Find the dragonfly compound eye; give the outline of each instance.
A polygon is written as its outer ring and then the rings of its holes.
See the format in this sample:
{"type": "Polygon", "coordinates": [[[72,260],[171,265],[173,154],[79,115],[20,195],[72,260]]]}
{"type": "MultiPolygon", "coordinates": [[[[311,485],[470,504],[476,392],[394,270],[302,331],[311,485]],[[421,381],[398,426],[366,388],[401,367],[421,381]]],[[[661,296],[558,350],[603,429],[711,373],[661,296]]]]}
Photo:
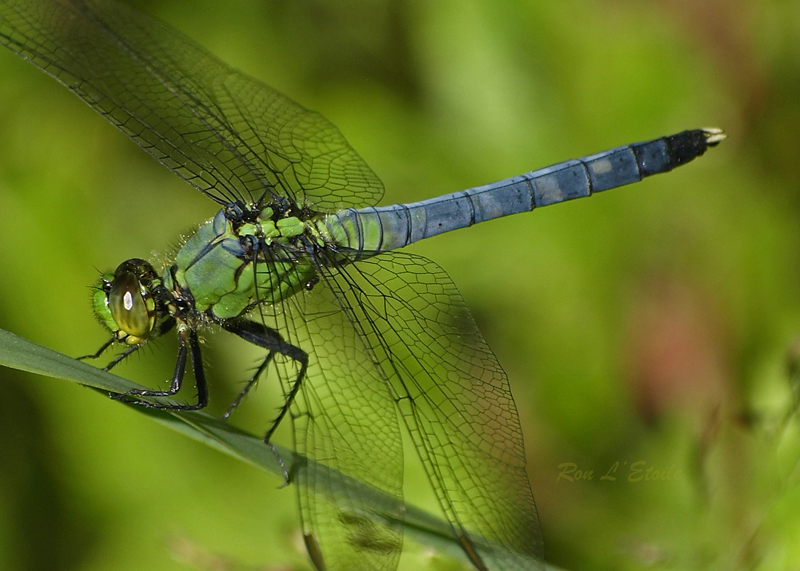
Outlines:
{"type": "Polygon", "coordinates": [[[155,324],[155,314],[152,301],[149,294],[132,271],[119,271],[115,276],[108,295],[108,306],[114,320],[121,330],[133,338],[125,340],[129,343],[137,343],[143,341],[152,330],[155,324]]]}

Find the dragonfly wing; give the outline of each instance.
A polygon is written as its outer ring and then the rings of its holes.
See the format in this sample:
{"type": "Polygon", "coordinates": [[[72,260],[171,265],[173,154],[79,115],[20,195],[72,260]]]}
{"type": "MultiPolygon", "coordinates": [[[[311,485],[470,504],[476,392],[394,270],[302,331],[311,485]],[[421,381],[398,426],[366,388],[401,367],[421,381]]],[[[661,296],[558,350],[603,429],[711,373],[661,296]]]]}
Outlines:
{"type": "Polygon", "coordinates": [[[177,30],[115,1],[73,0],[1,0],[0,5],[0,43],[52,75],[173,172],[222,205],[241,200],[247,203],[283,196],[321,211],[372,205],[378,201],[384,192],[381,182],[333,124],[266,85],[227,66],[177,30]]]}
{"type": "MultiPolygon", "coordinates": [[[[542,541],[537,512],[526,471],[522,432],[507,377],[484,340],[451,278],[436,264],[419,256],[395,252],[336,269],[327,279],[381,377],[376,383],[390,394],[414,442],[442,508],[465,552],[478,569],[514,570],[543,568],[542,541]]],[[[349,380],[350,386],[364,387],[364,379],[360,375],[349,380]]]]}
{"type": "MultiPolygon", "coordinates": [[[[295,473],[290,474],[291,481],[297,487],[304,538],[317,567],[329,570],[386,571],[395,570],[402,547],[403,502],[402,498],[403,450],[398,414],[379,370],[350,318],[352,314],[341,311],[336,292],[320,283],[310,291],[300,293],[275,306],[260,306],[257,310],[265,324],[279,331],[285,340],[307,352],[310,358],[307,373],[290,411],[296,452],[316,462],[300,464],[295,473]],[[394,505],[374,506],[347,482],[351,479],[376,488],[396,498],[394,505]],[[322,490],[332,488],[339,491],[328,496],[322,490]],[[326,486],[318,484],[325,478],[326,486]]],[[[267,373],[267,381],[276,372],[286,395],[297,377],[299,366],[294,360],[276,354],[272,367],[267,373]]]]}

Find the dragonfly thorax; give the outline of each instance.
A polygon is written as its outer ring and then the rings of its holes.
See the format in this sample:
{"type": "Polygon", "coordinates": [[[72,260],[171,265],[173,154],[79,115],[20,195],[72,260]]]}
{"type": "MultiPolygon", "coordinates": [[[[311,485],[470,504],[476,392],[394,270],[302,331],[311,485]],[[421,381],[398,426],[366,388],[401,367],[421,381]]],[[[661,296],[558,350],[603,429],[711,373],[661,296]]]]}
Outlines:
{"type": "Polygon", "coordinates": [[[311,224],[297,216],[286,216],[267,206],[259,211],[233,209],[229,207],[218,212],[213,219],[202,226],[186,242],[178,253],[171,269],[165,276],[165,285],[168,289],[191,297],[194,309],[215,321],[239,317],[259,304],[273,304],[281,302],[315,281],[316,272],[312,257],[318,245],[317,238],[311,234],[311,224]]]}

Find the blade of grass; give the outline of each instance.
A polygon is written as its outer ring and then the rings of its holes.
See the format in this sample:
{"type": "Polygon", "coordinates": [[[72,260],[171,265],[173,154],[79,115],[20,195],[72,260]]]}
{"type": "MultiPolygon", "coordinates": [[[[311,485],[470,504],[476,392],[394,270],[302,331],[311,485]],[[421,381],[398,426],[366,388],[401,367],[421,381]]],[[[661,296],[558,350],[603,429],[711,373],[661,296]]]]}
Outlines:
{"type": "MultiPolygon", "coordinates": [[[[405,531],[420,543],[428,545],[466,562],[465,557],[448,523],[416,507],[401,503],[393,496],[317,463],[314,467],[319,474],[330,473],[329,477],[321,477],[318,483],[321,492],[336,498],[346,497],[351,507],[355,497],[362,503],[359,507],[391,524],[402,521],[405,531]]],[[[123,378],[83,362],[43,347],[0,328],[0,365],[36,374],[70,381],[108,393],[124,393],[131,389],[143,387],[123,378]]],[[[283,478],[283,470],[277,457],[260,439],[203,412],[168,411],[125,404],[156,421],[187,436],[283,478]]],[[[290,475],[313,461],[275,444],[276,450],[290,475]]],[[[540,568],[537,563],[531,561],[531,569],[540,568]]]]}

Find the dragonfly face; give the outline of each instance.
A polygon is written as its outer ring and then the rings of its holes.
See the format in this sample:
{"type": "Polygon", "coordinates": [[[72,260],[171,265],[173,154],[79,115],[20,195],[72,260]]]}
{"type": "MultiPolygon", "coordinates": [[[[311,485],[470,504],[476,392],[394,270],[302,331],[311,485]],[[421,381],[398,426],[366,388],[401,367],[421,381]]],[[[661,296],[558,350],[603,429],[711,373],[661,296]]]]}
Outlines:
{"type": "Polygon", "coordinates": [[[144,343],[151,338],[156,329],[157,324],[167,316],[164,301],[164,289],[153,267],[146,261],[139,259],[130,259],[119,265],[113,274],[105,274],[98,280],[93,297],[94,311],[99,320],[110,329],[115,340],[128,345],[136,345],[144,343]]]}

